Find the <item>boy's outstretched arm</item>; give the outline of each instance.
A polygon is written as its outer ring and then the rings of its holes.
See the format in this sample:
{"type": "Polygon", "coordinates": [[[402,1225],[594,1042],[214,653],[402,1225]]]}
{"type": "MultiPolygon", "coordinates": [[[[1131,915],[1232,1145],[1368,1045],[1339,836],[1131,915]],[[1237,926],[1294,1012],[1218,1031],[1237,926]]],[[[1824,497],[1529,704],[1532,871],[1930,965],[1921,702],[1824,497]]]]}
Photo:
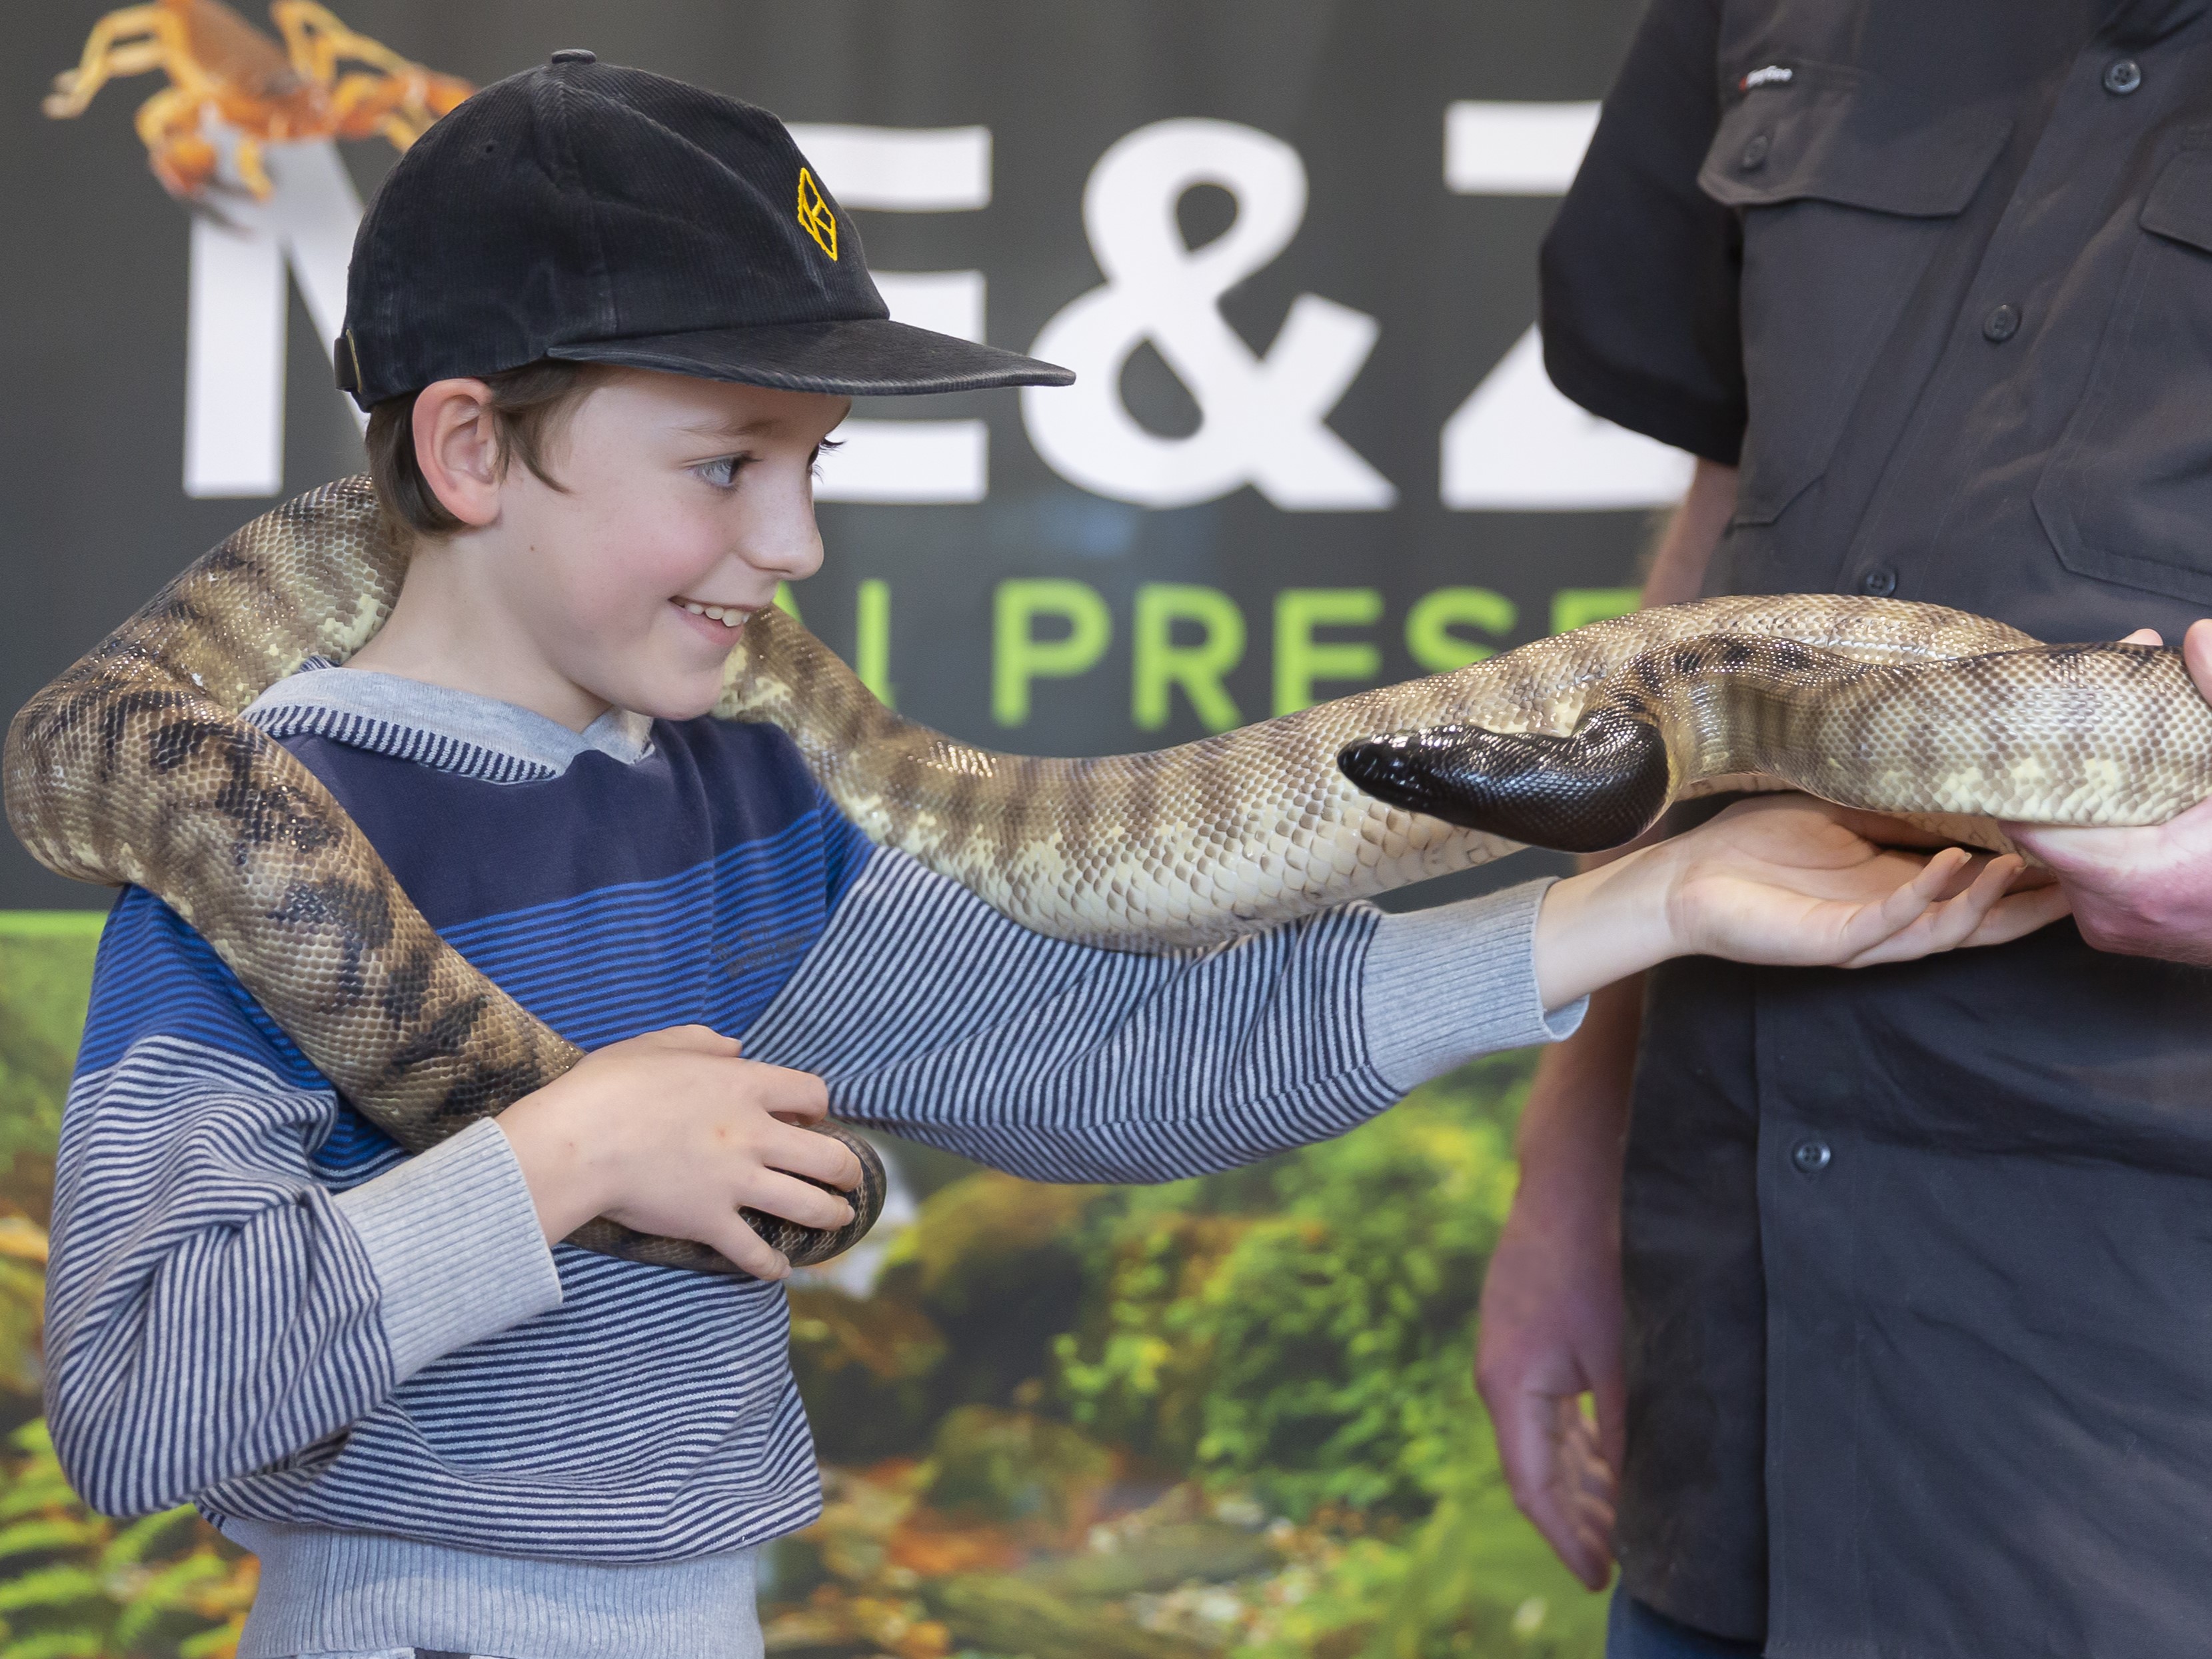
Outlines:
{"type": "Polygon", "coordinates": [[[1043,938],[1010,921],[966,890],[896,851],[878,850],[868,860],[796,975],[745,1036],[747,1054],[823,1075],[836,1115],[924,1139],[1033,1180],[1155,1182],[1231,1166],[1352,1128],[1419,1082],[1481,1051],[1549,1040],[1574,1029],[1578,1004],[1547,1016],[1527,957],[1541,891],[1531,887],[1470,902],[1455,915],[1390,917],[1364,905],[1329,912],[1214,950],[1164,956],[1106,951],[1043,938]]]}
{"type": "Polygon", "coordinates": [[[837,1115],[914,1136],[1032,1179],[1156,1182],[1226,1168],[1349,1129],[1426,1080],[1484,1052],[1557,1040],[1573,1030],[1589,989],[1673,955],[1700,951],[1757,961],[1846,963],[1889,960],[2023,933],[2058,914],[2063,902],[2050,891],[2002,896],[2016,863],[1880,850],[1836,823],[1826,810],[1796,799],[1739,807],[1697,832],[1589,874],[1400,916],[1352,905],[1207,951],[1148,957],[1070,945],[1032,934],[900,853],[872,856],[798,972],[745,1037],[749,1054],[821,1074],[837,1115]]]}

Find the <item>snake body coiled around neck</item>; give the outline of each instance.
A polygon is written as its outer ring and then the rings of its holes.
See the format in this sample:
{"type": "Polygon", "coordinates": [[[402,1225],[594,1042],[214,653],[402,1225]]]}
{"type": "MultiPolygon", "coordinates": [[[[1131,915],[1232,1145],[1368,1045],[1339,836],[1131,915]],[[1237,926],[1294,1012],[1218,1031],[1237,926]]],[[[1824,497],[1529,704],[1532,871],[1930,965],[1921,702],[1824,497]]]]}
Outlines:
{"type": "MultiPolygon", "coordinates": [[[[877,843],[902,848],[1036,932],[1100,946],[1151,951],[1196,947],[1504,855],[1529,835],[1571,846],[1591,825],[1547,806],[1628,745],[1636,764],[1614,767],[1601,838],[1672,799],[1735,783],[1802,787],[1844,803],[1921,815],[1982,846],[2004,845],[1988,816],[2080,823],[2156,823],[2212,792],[2212,718],[2172,653],[2135,647],[2043,647],[2011,628],[1953,610],[1859,597],[1798,595],[1707,600],[1596,623],[1474,665],[1159,751],[1085,760],[1006,756],[957,742],[884,708],[827,647],[773,608],[744,624],[716,714],[781,726],[835,802],[877,843]],[[1374,787],[1489,827],[1472,829],[1363,791],[1338,766],[1344,751],[1374,787]],[[1502,818],[1480,775],[1519,777],[1502,818]]],[[[404,1146],[418,1152],[546,1084],[580,1056],[438,938],[328,791],[289,751],[237,716],[261,691],[314,655],[342,662],[381,625],[405,566],[364,477],[331,483],[252,520],[197,562],[30,702],[10,726],[3,767],[9,823],[36,858],[66,877],[150,888],[196,927],[331,1085],[404,1146]]],[[[871,1169],[854,1224],[830,1236],[747,1215],[796,1261],[824,1260],[865,1232],[883,1200],[883,1170],[857,1137],[838,1130],[871,1169]]],[[[609,1254],[709,1271],[734,1271],[710,1249],[596,1221],[574,1241],[609,1254]]]]}

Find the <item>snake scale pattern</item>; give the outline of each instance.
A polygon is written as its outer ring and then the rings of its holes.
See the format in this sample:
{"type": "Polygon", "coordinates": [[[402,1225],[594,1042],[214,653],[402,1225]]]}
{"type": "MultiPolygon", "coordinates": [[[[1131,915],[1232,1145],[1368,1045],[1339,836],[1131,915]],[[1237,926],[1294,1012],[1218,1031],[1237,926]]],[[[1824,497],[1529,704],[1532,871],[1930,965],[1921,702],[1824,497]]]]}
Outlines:
{"type": "MultiPolygon", "coordinates": [[[[1798,787],[1847,804],[1904,812],[1979,846],[2003,846],[1991,817],[2106,824],[2159,822],[2212,792],[2212,719],[2173,653],[2133,647],[2046,647],[1987,618],[1902,601],[1805,595],[1707,600],[1590,625],[1474,665],[1160,751],[1089,760],[1011,757],[960,744],[884,708],[823,645],[773,608],[746,623],[715,714],[782,726],[830,794],[874,842],[905,850],[1036,932],[1116,949],[1201,947],[1343,902],[1489,861],[1526,843],[1613,845],[1674,799],[1727,787],[1798,787]]],[[[146,885],[184,915],[333,1085],[404,1146],[418,1152],[551,1080],[580,1056],[440,940],[327,790],[283,748],[236,717],[258,694],[312,654],[343,661],[380,626],[404,567],[365,477],[328,484],[252,520],[198,560],[20,712],[4,751],[7,814],[18,836],[48,868],[83,881],[146,885]]],[[[864,1140],[831,1124],[869,1170],[853,1224],[829,1234],[747,1213],[795,1262],[826,1260],[864,1234],[882,1205],[884,1170],[864,1140]]],[[[641,1236],[602,1219],[573,1241],[617,1255],[708,1271],[736,1271],[703,1245],[641,1236]]]]}

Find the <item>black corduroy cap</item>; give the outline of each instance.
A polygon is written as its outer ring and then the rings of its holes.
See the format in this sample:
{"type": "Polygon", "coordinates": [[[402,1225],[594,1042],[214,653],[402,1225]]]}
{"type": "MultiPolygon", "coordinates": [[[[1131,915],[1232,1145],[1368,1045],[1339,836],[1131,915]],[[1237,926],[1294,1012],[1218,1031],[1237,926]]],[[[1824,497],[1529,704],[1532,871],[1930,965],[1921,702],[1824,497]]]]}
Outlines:
{"type": "Polygon", "coordinates": [[[574,51],[477,92],[432,126],[393,166],[360,224],[349,270],[346,325],[336,347],[338,384],[364,409],[445,378],[484,375],[546,358],[628,366],[791,390],[865,396],[1070,383],[1071,372],[1030,357],[893,321],[866,269],[858,233],[775,116],[736,100],[574,51]]]}

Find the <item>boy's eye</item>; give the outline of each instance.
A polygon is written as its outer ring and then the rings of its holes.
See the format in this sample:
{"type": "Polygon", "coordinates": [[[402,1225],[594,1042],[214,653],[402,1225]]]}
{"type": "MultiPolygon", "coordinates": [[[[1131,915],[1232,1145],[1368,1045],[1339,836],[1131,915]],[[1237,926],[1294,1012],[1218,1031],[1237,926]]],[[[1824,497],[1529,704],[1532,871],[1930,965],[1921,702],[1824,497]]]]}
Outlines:
{"type": "Polygon", "coordinates": [[[817,444],[810,463],[810,471],[817,481],[821,476],[821,461],[827,455],[842,447],[844,441],[824,439],[817,444]]]}
{"type": "Polygon", "coordinates": [[[733,487],[746,458],[737,456],[726,456],[695,465],[690,470],[716,489],[727,489],[733,487]]]}

